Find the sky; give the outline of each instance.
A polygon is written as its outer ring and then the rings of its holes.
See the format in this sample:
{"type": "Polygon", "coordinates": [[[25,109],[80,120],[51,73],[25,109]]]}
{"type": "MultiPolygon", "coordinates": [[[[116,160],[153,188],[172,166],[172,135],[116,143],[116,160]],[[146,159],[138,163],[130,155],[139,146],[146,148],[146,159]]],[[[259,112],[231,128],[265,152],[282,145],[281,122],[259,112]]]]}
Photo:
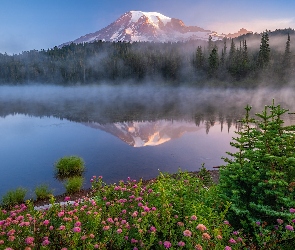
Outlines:
{"type": "Polygon", "coordinates": [[[295,28],[295,0],[246,0],[242,1],[234,0],[122,0],[0,0],[0,53],[17,54],[23,51],[36,50],[52,48],[66,42],[74,40],[86,34],[95,32],[105,27],[130,10],[138,10],[148,12],[158,12],[166,16],[180,19],[187,25],[192,25],[197,26],[214,31],[227,34],[237,32],[241,27],[259,33],[267,29],[272,30],[283,28],[295,28]]]}

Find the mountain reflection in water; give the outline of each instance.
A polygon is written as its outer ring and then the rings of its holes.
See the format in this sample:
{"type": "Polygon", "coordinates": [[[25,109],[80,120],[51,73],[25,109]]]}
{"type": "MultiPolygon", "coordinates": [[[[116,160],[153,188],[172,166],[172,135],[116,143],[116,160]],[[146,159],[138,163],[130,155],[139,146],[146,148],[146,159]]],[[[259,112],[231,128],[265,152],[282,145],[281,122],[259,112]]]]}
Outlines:
{"type": "MultiPolygon", "coordinates": [[[[107,183],[116,182],[129,176],[136,179],[140,178],[149,179],[158,175],[159,171],[174,173],[180,168],[191,171],[198,170],[203,162],[208,169],[223,164],[222,156],[226,156],[225,152],[232,150],[229,144],[239,125],[239,120],[243,116],[245,104],[249,104],[253,106],[252,114],[260,112],[265,104],[271,104],[273,98],[285,108],[292,110],[295,105],[294,90],[227,90],[138,86],[123,87],[117,86],[91,86],[71,87],[41,86],[0,86],[0,156],[1,160],[0,191],[0,197],[8,190],[21,186],[32,190],[39,184],[48,183],[56,195],[64,191],[63,184],[54,179],[53,164],[57,159],[66,155],[79,155],[85,160],[87,170],[85,174],[86,187],[90,186],[89,180],[94,175],[102,175],[107,183]]],[[[294,123],[294,117],[290,116],[285,121],[289,124],[294,123]]]]}

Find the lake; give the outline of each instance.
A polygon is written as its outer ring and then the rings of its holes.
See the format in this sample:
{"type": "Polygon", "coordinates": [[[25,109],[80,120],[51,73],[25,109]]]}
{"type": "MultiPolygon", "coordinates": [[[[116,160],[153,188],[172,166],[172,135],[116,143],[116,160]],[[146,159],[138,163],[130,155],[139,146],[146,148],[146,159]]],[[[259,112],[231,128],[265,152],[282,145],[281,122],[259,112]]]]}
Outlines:
{"type": "MultiPolygon", "coordinates": [[[[279,90],[261,89],[257,90],[209,89],[154,87],[150,85],[140,86],[80,86],[70,87],[31,85],[33,86],[0,86],[0,157],[1,161],[0,190],[0,197],[9,190],[21,187],[28,189],[30,197],[34,195],[34,188],[41,184],[48,184],[56,195],[64,192],[63,184],[54,178],[54,163],[63,156],[78,155],[84,159],[86,167],[84,188],[90,187],[90,180],[93,175],[102,175],[107,183],[113,183],[130,177],[134,179],[149,179],[157,176],[159,172],[175,173],[179,170],[197,171],[203,163],[208,170],[225,163],[220,157],[226,156],[226,151],[233,151],[230,142],[238,125],[238,121],[244,113],[243,109],[247,103],[253,106],[253,113],[260,110],[266,104],[271,104],[273,98],[291,111],[294,106],[294,91],[289,89],[279,90]]],[[[294,117],[286,118],[287,125],[293,123],[294,117]]]]}

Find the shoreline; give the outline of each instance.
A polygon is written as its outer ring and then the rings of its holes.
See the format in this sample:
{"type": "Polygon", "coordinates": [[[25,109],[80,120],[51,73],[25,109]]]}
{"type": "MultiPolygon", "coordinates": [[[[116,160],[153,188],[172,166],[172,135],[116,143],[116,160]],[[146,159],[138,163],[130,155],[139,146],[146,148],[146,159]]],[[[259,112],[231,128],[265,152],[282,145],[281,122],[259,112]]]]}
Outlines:
{"type": "MultiPolygon", "coordinates": [[[[87,188],[89,189],[83,189],[78,192],[71,194],[64,193],[59,195],[54,196],[55,202],[56,203],[61,203],[65,201],[65,197],[70,197],[72,202],[76,200],[86,198],[87,196],[88,198],[92,196],[92,188],[87,188]]],[[[33,200],[32,202],[34,206],[35,207],[39,207],[44,206],[50,204],[50,198],[46,198],[48,199],[37,200],[33,200]]],[[[212,169],[214,170],[207,170],[210,174],[212,178],[214,184],[218,184],[219,180],[219,170],[212,169]]],[[[144,184],[146,184],[153,180],[157,179],[155,178],[147,180],[142,180],[144,184]]],[[[187,172],[195,175],[196,175],[200,172],[198,171],[190,171],[192,172],[187,172]]]]}

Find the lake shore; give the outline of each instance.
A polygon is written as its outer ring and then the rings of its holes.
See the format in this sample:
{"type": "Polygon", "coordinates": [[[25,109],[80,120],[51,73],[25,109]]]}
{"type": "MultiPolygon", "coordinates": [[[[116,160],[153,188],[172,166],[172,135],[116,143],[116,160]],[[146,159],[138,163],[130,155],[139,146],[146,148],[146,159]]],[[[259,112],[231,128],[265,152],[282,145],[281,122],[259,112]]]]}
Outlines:
{"type": "MultiPolygon", "coordinates": [[[[65,201],[65,197],[70,197],[70,200],[74,201],[77,200],[82,199],[86,197],[92,197],[92,189],[90,188],[88,189],[83,189],[78,192],[71,194],[70,195],[65,193],[60,195],[54,196],[56,204],[57,203],[63,202],[65,201]]],[[[217,184],[219,181],[219,170],[208,170],[208,171],[210,174],[214,183],[217,184]]],[[[36,200],[33,201],[34,206],[36,207],[43,206],[51,203],[49,197],[48,199],[36,200]]],[[[155,178],[148,180],[143,180],[143,183],[147,183],[151,181],[157,179],[155,178]]],[[[197,176],[199,172],[200,171],[194,171],[189,173],[193,174],[197,176]]]]}

